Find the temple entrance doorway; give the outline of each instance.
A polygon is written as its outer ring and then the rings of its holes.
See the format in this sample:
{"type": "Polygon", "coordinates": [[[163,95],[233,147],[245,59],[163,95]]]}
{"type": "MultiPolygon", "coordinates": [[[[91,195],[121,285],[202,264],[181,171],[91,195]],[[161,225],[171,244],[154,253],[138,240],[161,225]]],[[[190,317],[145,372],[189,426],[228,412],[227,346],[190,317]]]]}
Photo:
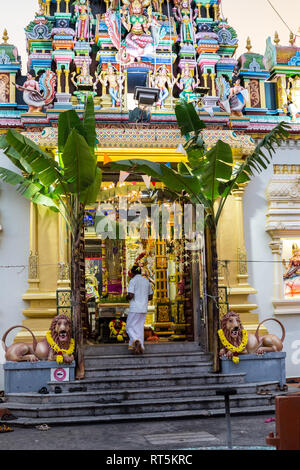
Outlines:
{"type": "Polygon", "coordinates": [[[126,321],[129,310],[129,303],[126,298],[132,265],[139,265],[143,275],[151,282],[154,294],[153,299],[149,303],[145,326],[145,344],[152,343],[199,340],[201,327],[205,314],[203,309],[204,287],[204,268],[203,247],[201,243],[192,249],[184,233],[179,233],[177,221],[180,213],[183,218],[183,204],[176,200],[176,211],[172,198],[159,182],[150,187],[148,183],[132,182],[116,183],[102,183],[101,198],[97,206],[87,208],[85,215],[85,282],[88,319],[87,341],[89,345],[126,344],[129,340],[126,333],[126,321]],[[159,213],[157,220],[155,211],[159,213]]]}

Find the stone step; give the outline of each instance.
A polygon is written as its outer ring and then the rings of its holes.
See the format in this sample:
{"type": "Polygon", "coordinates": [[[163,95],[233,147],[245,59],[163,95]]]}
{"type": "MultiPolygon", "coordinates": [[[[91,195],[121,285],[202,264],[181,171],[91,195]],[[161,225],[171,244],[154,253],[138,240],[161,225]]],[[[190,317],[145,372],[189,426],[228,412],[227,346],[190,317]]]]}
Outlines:
{"type": "MultiPolygon", "coordinates": [[[[24,406],[28,404],[51,404],[92,402],[105,403],[129,400],[147,400],[159,398],[176,398],[216,396],[216,392],[225,386],[222,384],[212,384],[214,385],[191,386],[187,388],[183,386],[159,388],[139,389],[130,389],[116,390],[109,393],[106,391],[96,391],[68,393],[58,393],[60,394],[51,393],[44,395],[37,393],[12,393],[6,395],[6,403],[8,408],[10,403],[22,403],[24,406]]],[[[265,383],[253,383],[237,384],[233,387],[236,388],[239,395],[244,394],[253,394],[267,389],[272,393],[276,392],[277,388],[277,382],[267,382],[265,383]]]]}
{"type": "Polygon", "coordinates": [[[190,363],[194,364],[198,363],[211,361],[211,355],[198,352],[188,352],[183,354],[182,352],[174,352],[166,354],[160,353],[152,353],[141,355],[133,355],[129,353],[126,355],[92,355],[93,356],[85,355],[85,369],[94,368],[98,366],[111,365],[118,365],[118,367],[126,365],[139,365],[142,367],[146,365],[153,365],[190,363]]]}
{"type": "MultiPolygon", "coordinates": [[[[93,402],[83,403],[37,404],[28,404],[24,405],[19,403],[9,403],[9,410],[15,415],[19,417],[36,418],[59,418],[66,417],[118,415],[121,414],[128,415],[138,413],[159,413],[198,410],[215,410],[224,407],[224,398],[221,396],[209,397],[196,397],[174,398],[171,400],[167,398],[154,399],[150,401],[146,400],[128,400],[118,403],[108,403],[106,404],[93,402]]],[[[269,406],[274,404],[274,395],[241,394],[232,396],[230,400],[232,408],[247,408],[261,406],[269,406]]]]}
{"type": "Polygon", "coordinates": [[[122,376],[131,377],[134,379],[138,376],[146,376],[144,375],[156,376],[186,374],[204,373],[212,371],[212,366],[211,362],[200,362],[196,364],[184,363],[175,364],[177,363],[157,365],[159,364],[133,364],[129,365],[121,364],[98,366],[94,368],[89,368],[85,370],[85,378],[106,377],[118,377],[122,376]]]}
{"type": "MultiPolygon", "coordinates": [[[[92,378],[59,383],[59,385],[63,391],[72,392],[81,391],[80,389],[84,389],[82,391],[105,390],[110,392],[117,389],[118,390],[126,388],[162,388],[174,386],[183,386],[187,388],[194,385],[230,384],[231,385],[244,383],[244,373],[233,374],[195,373],[191,376],[190,374],[164,375],[165,376],[155,375],[151,376],[147,375],[134,377],[134,378],[125,376],[113,377],[92,378]]],[[[57,382],[49,383],[49,390],[53,390],[58,384],[57,382]]]]}
{"type": "MultiPolygon", "coordinates": [[[[206,410],[190,410],[167,412],[139,413],[95,416],[60,417],[32,418],[21,417],[15,420],[1,421],[2,424],[6,424],[10,426],[31,427],[38,426],[44,424],[51,426],[68,425],[68,426],[77,425],[102,424],[116,422],[130,422],[152,420],[164,420],[188,418],[193,419],[193,418],[216,417],[225,416],[225,407],[219,407],[221,408],[206,410]]],[[[275,413],[275,406],[273,405],[267,405],[239,408],[231,407],[230,412],[232,416],[243,415],[241,416],[264,414],[269,416],[275,413]]]]}
{"type": "MultiPolygon", "coordinates": [[[[145,354],[152,353],[160,353],[165,354],[177,352],[185,353],[192,352],[203,352],[198,342],[175,342],[169,341],[167,342],[153,343],[149,343],[145,342],[145,354]]],[[[84,347],[84,353],[85,357],[89,356],[110,355],[128,355],[128,344],[106,344],[93,345],[84,347]]]]}

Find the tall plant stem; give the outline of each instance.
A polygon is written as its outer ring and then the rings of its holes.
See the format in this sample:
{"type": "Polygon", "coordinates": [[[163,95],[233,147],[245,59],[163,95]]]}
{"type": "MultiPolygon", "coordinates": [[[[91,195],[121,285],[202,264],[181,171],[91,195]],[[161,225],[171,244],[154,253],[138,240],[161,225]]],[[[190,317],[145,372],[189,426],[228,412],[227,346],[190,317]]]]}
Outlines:
{"type": "Polygon", "coordinates": [[[217,333],[219,326],[219,315],[218,292],[218,266],[217,243],[216,227],[213,221],[211,219],[209,224],[206,225],[205,233],[206,247],[207,273],[207,296],[208,318],[209,332],[208,330],[209,345],[209,349],[213,354],[213,366],[214,372],[219,372],[220,368],[218,349],[218,337],[217,333]]]}

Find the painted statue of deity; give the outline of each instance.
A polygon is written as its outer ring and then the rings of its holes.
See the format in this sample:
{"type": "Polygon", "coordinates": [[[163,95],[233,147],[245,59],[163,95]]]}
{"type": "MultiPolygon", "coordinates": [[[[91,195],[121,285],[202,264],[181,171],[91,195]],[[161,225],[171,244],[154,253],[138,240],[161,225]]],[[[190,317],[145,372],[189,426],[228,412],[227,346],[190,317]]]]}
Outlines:
{"type": "Polygon", "coordinates": [[[248,87],[244,88],[241,84],[241,80],[237,77],[234,82],[233,86],[230,86],[228,77],[220,76],[216,81],[217,88],[220,99],[220,108],[226,112],[230,114],[238,116],[242,116],[244,112],[242,112],[246,105],[249,95],[248,87]]]}
{"type": "Polygon", "coordinates": [[[173,8],[174,17],[178,22],[180,26],[180,41],[181,45],[189,43],[195,43],[195,27],[196,25],[194,20],[197,15],[197,12],[193,13],[193,11],[188,0],[183,0],[177,3],[177,6],[173,8]]]}
{"type": "Polygon", "coordinates": [[[293,78],[291,76],[289,79],[289,85],[287,90],[288,106],[288,110],[290,113],[292,117],[292,121],[296,121],[297,117],[297,114],[300,113],[300,77],[298,76],[297,76],[293,78]]]}
{"type": "Polygon", "coordinates": [[[27,73],[27,78],[23,86],[15,85],[17,89],[23,91],[23,98],[24,102],[28,105],[28,113],[38,113],[42,111],[43,107],[51,104],[55,97],[56,74],[50,70],[47,70],[40,78],[38,82],[35,78],[37,74],[32,70],[27,73]]]}
{"type": "Polygon", "coordinates": [[[284,282],[284,289],[285,297],[291,297],[300,296],[300,249],[295,242],[292,246],[292,256],[289,260],[288,266],[286,266],[286,270],[283,276],[284,282]]]}
{"type": "MultiPolygon", "coordinates": [[[[124,82],[126,77],[123,72],[119,72],[109,62],[107,69],[100,73],[99,80],[104,88],[108,87],[108,92],[111,98],[112,102],[112,107],[114,108],[120,106],[123,87],[124,82]]],[[[105,91],[104,95],[106,93],[106,89],[105,91]]]]}
{"type": "Polygon", "coordinates": [[[46,14],[46,5],[44,0],[38,0],[39,8],[39,15],[43,15],[46,14]]]}
{"type": "Polygon", "coordinates": [[[149,78],[149,85],[154,88],[159,88],[159,98],[156,104],[159,107],[163,110],[165,109],[165,101],[172,93],[173,89],[176,79],[172,80],[172,76],[165,65],[162,65],[154,74],[150,71],[149,78]]]}
{"type": "Polygon", "coordinates": [[[82,41],[89,41],[91,38],[91,15],[87,0],[78,0],[74,2],[75,6],[75,12],[76,24],[75,28],[76,36],[77,40],[82,41]]]}
{"type": "Polygon", "coordinates": [[[123,7],[119,12],[115,12],[111,7],[106,13],[105,18],[110,37],[114,45],[118,50],[117,61],[126,64],[133,63],[135,60],[140,61],[142,56],[148,57],[153,56],[161,38],[166,34],[165,28],[161,28],[160,24],[152,13],[152,9],[150,5],[150,0],[123,0],[123,7]],[[120,33],[120,22],[127,32],[123,42],[120,33]]]}
{"type": "Polygon", "coordinates": [[[199,79],[195,81],[193,69],[187,62],[182,69],[182,73],[177,76],[175,83],[181,91],[179,95],[179,99],[189,102],[197,102],[199,99],[199,95],[194,91],[195,87],[199,85],[199,79]]]}
{"type": "Polygon", "coordinates": [[[9,75],[7,74],[0,74],[0,103],[8,103],[9,101],[10,90],[9,75]]]}
{"type": "Polygon", "coordinates": [[[86,96],[91,96],[93,97],[97,95],[96,88],[97,80],[94,81],[93,77],[90,75],[88,62],[84,61],[82,65],[80,73],[77,76],[75,81],[76,72],[73,72],[71,76],[71,81],[74,85],[77,90],[73,93],[78,98],[80,102],[84,104],[86,96]]]}

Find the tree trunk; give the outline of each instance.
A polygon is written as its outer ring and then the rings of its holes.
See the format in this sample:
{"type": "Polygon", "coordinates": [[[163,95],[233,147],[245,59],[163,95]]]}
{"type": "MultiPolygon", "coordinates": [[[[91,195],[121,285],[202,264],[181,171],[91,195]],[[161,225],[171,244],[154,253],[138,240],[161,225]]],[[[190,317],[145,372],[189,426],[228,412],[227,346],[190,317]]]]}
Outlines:
{"type": "Polygon", "coordinates": [[[83,344],[83,330],[81,308],[81,273],[80,260],[81,262],[80,249],[81,233],[80,228],[77,229],[75,238],[72,242],[72,287],[73,309],[73,316],[75,332],[76,354],[76,379],[80,379],[84,378],[84,367],[83,344]]]}
{"type": "Polygon", "coordinates": [[[214,224],[206,227],[206,250],[207,272],[207,300],[208,320],[209,342],[209,349],[213,354],[213,364],[214,372],[219,372],[220,368],[218,345],[219,314],[218,293],[218,264],[217,245],[216,228],[214,224]]]}

